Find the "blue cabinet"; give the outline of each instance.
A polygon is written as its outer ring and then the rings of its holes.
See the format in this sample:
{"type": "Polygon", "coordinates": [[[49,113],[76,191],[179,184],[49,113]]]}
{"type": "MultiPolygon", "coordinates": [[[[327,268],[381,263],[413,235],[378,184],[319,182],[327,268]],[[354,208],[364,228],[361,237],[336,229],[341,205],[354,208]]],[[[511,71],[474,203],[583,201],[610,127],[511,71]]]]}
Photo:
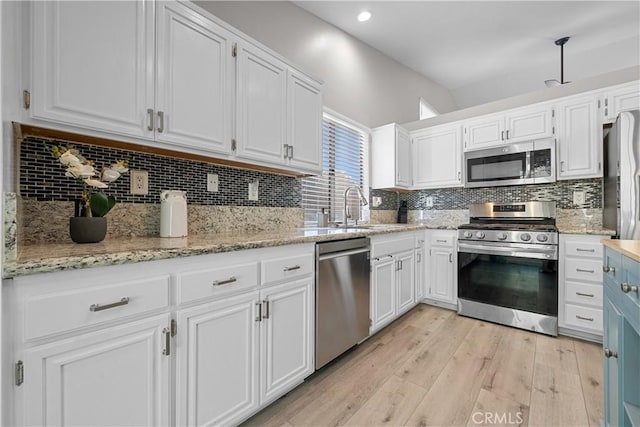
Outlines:
{"type": "Polygon", "coordinates": [[[604,307],[604,339],[603,337],[605,396],[605,426],[626,426],[640,427],[640,263],[606,246],[604,257],[604,307]]]}

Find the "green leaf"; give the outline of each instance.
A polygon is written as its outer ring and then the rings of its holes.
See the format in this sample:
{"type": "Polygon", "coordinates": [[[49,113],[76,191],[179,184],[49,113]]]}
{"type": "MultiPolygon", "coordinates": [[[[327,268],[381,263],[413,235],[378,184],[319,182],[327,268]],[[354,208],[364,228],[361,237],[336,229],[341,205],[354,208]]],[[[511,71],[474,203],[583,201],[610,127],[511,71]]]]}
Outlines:
{"type": "Polygon", "coordinates": [[[106,215],[116,204],[116,200],[114,196],[108,196],[102,192],[97,192],[92,194],[90,198],[90,205],[93,217],[101,217],[106,215]]]}

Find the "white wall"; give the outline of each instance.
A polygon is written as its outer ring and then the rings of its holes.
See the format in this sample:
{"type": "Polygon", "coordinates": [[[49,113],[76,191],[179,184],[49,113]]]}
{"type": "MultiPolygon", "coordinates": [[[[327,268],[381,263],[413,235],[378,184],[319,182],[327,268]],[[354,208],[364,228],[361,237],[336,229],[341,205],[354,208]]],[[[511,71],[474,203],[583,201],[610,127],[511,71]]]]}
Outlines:
{"type": "Polygon", "coordinates": [[[419,96],[423,98],[441,113],[457,110],[453,97],[449,91],[402,65],[342,31],[289,2],[279,1],[194,1],[200,6],[288,59],[309,73],[324,81],[323,97],[325,106],[369,127],[374,127],[392,122],[416,121],[419,117],[419,96]]]}

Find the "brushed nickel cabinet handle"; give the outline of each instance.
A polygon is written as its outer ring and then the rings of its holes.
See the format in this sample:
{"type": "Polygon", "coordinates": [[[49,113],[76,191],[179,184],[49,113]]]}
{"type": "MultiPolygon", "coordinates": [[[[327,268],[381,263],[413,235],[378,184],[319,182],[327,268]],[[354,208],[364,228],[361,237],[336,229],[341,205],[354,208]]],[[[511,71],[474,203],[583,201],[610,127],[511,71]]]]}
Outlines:
{"type": "Polygon", "coordinates": [[[506,138],[508,141],[509,137],[509,130],[506,130],[506,138]]]}
{"type": "Polygon", "coordinates": [[[157,113],[158,117],[158,126],[157,130],[160,134],[161,133],[164,131],[164,114],[162,111],[158,111],[157,113]]]}
{"type": "Polygon", "coordinates": [[[613,351],[608,348],[604,348],[604,355],[606,358],[610,358],[612,357],[617,358],[618,356],[617,352],[615,351],[613,351]]]}
{"type": "Polygon", "coordinates": [[[284,148],[284,157],[285,159],[288,158],[289,154],[289,145],[287,144],[283,144],[284,148]]]}
{"type": "Polygon", "coordinates": [[[501,139],[503,142],[505,138],[504,137],[504,131],[501,131],[501,139]]]}
{"type": "Polygon", "coordinates": [[[165,336],[165,347],[163,350],[163,355],[168,356],[170,356],[171,352],[171,332],[170,328],[166,327],[165,327],[162,332],[165,336]]]}
{"type": "Polygon", "coordinates": [[[121,306],[127,305],[130,301],[129,297],[123,297],[120,301],[102,305],[98,304],[94,304],[90,305],[89,310],[92,312],[96,312],[105,310],[121,306]]]}
{"type": "Polygon", "coordinates": [[[293,157],[294,150],[294,146],[290,145],[289,146],[289,159],[292,159],[293,157]]]}
{"type": "Polygon", "coordinates": [[[576,248],[576,251],[579,252],[589,252],[594,253],[595,251],[595,249],[588,249],[576,248]]]}
{"type": "Polygon", "coordinates": [[[447,243],[447,240],[440,239],[436,239],[436,242],[441,243],[447,243]]]}
{"type": "Polygon", "coordinates": [[[285,266],[283,269],[284,272],[295,271],[293,270],[298,270],[302,267],[299,265],[294,265],[296,266],[289,267],[285,266]]]}
{"type": "Polygon", "coordinates": [[[603,266],[603,272],[607,273],[612,272],[610,273],[615,273],[615,267],[603,266]]]}
{"type": "Polygon", "coordinates": [[[148,118],[147,129],[149,131],[153,131],[154,127],[154,110],[152,109],[147,109],[147,114],[148,118]]]}
{"type": "Polygon", "coordinates": [[[566,162],[562,161],[560,163],[560,171],[562,172],[566,171],[564,169],[564,163],[566,162]]]}
{"type": "Polygon", "coordinates": [[[575,317],[580,320],[583,320],[593,322],[594,320],[594,318],[589,318],[577,315],[575,317]]]}
{"type": "Polygon", "coordinates": [[[270,315],[270,304],[269,300],[265,299],[264,301],[263,299],[263,303],[265,307],[265,308],[262,319],[269,319],[270,315]]]}
{"type": "Polygon", "coordinates": [[[256,307],[256,315],[255,320],[256,322],[260,322],[262,318],[262,306],[261,302],[257,302],[255,303],[256,307]]]}
{"type": "Polygon", "coordinates": [[[215,280],[212,282],[212,286],[219,286],[233,283],[237,281],[237,279],[235,276],[231,276],[229,279],[223,280],[215,280]]]}
{"type": "Polygon", "coordinates": [[[449,256],[449,262],[452,263],[453,261],[452,257],[453,257],[452,253],[450,253],[449,256]]]}
{"type": "Polygon", "coordinates": [[[638,286],[634,285],[630,285],[627,283],[621,283],[621,291],[625,293],[634,292],[638,293],[638,286]]]}
{"type": "Polygon", "coordinates": [[[576,271],[579,272],[588,273],[592,274],[596,271],[592,270],[588,270],[584,269],[576,268],[576,271]]]}
{"type": "Polygon", "coordinates": [[[588,294],[579,292],[575,292],[577,296],[592,297],[592,298],[596,295],[592,294],[588,294]]]}

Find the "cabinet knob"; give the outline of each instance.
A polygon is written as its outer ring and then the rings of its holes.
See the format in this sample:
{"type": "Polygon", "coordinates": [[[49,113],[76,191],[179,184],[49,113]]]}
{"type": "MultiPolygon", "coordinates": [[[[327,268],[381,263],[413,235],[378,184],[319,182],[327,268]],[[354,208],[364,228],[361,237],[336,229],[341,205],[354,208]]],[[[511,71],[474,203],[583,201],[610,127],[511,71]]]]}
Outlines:
{"type": "Polygon", "coordinates": [[[621,287],[622,292],[626,293],[633,292],[638,293],[638,286],[636,285],[630,285],[627,283],[621,283],[620,287],[621,287]]]}
{"type": "Polygon", "coordinates": [[[603,272],[608,273],[610,272],[613,273],[615,272],[615,268],[614,267],[604,266],[603,267],[603,272]]]}
{"type": "Polygon", "coordinates": [[[610,358],[612,357],[617,358],[618,356],[617,352],[615,351],[613,351],[607,348],[604,348],[604,355],[606,358],[610,358]]]}

